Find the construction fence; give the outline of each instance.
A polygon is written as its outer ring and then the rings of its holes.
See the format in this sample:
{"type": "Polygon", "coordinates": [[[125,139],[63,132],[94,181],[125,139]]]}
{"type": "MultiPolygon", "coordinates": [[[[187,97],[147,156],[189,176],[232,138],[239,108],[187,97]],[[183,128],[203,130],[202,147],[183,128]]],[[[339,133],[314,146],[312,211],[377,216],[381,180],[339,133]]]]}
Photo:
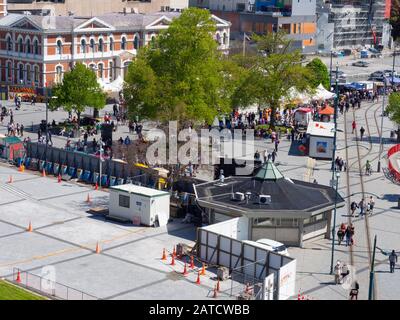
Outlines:
{"type": "Polygon", "coordinates": [[[67,300],[99,300],[99,298],[76,289],[67,286],[59,283],[52,280],[48,277],[44,277],[22,270],[18,268],[13,268],[13,272],[12,279],[7,279],[16,284],[24,287],[45,296],[56,299],[67,300]]]}
{"type": "Polygon", "coordinates": [[[238,295],[235,291],[249,284],[253,287],[253,297],[259,295],[264,299],[267,295],[265,282],[268,281],[270,288],[272,281],[273,293],[272,299],[277,300],[285,300],[295,295],[296,259],[273,252],[254,242],[238,239],[236,235],[243,234],[248,231],[241,232],[240,228],[247,228],[244,222],[245,217],[240,218],[236,218],[198,229],[197,235],[198,257],[202,260],[211,265],[222,266],[230,269],[232,284],[236,289],[232,287],[232,295],[238,295]],[[260,289],[263,293],[258,293],[260,289]]]}

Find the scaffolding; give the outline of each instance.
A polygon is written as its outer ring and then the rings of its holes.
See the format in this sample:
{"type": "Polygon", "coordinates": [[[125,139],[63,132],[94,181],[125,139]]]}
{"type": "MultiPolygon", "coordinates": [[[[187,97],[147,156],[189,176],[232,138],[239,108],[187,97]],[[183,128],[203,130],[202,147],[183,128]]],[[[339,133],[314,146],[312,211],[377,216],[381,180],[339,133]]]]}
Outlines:
{"type": "Polygon", "coordinates": [[[334,23],[334,33],[333,46],[336,48],[351,48],[375,46],[382,44],[382,40],[384,35],[384,26],[386,22],[385,14],[386,0],[362,0],[358,1],[342,0],[331,1],[331,9],[329,21],[334,23]]]}

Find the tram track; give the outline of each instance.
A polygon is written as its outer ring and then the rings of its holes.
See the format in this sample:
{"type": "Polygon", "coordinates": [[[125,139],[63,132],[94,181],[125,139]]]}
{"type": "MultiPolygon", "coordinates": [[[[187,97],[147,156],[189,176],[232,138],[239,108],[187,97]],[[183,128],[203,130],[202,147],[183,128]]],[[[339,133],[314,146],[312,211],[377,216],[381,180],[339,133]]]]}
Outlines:
{"type": "MultiPolygon", "coordinates": [[[[365,165],[363,165],[361,159],[366,157],[372,153],[373,149],[373,145],[371,135],[371,128],[370,124],[368,120],[368,113],[373,107],[378,106],[374,111],[374,120],[378,134],[380,136],[380,132],[378,122],[376,118],[377,111],[380,109],[380,105],[377,103],[373,104],[364,111],[365,124],[368,137],[369,144],[369,148],[366,154],[361,157],[360,146],[360,141],[358,138],[358,133],[356,129],[355,133],[357,153],[357,160],[348,167],[348,171],[354,166],[357,165],[359,176],[360,185],[362,197],[364,199],[366,199],[366,193],[363,173],[365,165]]],[[[364,223],[366,239],[366,243],[368,255],[369,267],[370,269],[372,262],[372,250],[371,235],[369,223],[369,217],[365,213],[364,219],[364,223]]],[[[373,294],[375,299],[377,298],[376,278],[374,278],[373,294]]],[[[350,178],[349,173],[347,173],[348,180],[347,181],[347,191],[350,196],[350,178]]],[[[356,112],[353,108],[352,114],[354,122],[356,118],[356,112]]],[[[348,151],[346,147],[346,156],[348,156],[348,151]]],[[[346,146],[347,144],[347,134],[346,136],[346,146]]],[[[345,120],[346,126],[347,128],[347,123],[345,120]]],[[[381,150],[378,151],[381,152],[381,150]]],[[[352,251],[352,249],[349,250],[352,251]]]]}

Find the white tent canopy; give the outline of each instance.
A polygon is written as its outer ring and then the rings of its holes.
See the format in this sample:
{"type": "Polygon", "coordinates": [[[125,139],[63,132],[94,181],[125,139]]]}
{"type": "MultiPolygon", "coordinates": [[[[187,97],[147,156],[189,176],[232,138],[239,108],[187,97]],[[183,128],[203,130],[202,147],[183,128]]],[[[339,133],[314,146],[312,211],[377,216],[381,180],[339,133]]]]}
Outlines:
{"type": "Polygon", "coordinates": [[[333,93],[325,89],[321,83],[316,89],[316,93],[312,96],[312,100],[328,100],[334,98],[336,95],[333,93]]]}
{"type": "Polygon", "coordinates": [[[111,82],[106,83],[104,82],[100,79],[98,79],[98,83],[99,83],[101,87],[104,91],[119,92],[123,89],[123,85],[124,81],[121,76],[118,76],[114,81],[110,83],[111,82]]]}

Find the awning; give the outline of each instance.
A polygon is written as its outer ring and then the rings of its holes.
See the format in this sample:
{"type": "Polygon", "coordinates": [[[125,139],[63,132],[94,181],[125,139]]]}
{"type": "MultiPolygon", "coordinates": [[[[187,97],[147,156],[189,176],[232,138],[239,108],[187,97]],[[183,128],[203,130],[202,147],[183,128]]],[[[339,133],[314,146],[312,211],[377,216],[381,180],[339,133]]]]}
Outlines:
{"type": "Polygon", "coordinates": [[[321,115],[333,115],[334,113],[334,108],[330,107],[331,106],[327,106],[323,108],[319,111],[320,116],[321,115]]]}
{"type": "Polygon", "coordinates": [[[297,108],[295,111],[295,112],[299,112],[308,113],[313,111],[313,110],[312,108],[304,107],[299,107],[301,108],[297,108]]]}
{"type": "Polygon", "coordinates": [[[313,95],[312,100],[328,100],[334,98],[336,95],[333,93],[325,89],[321,83],[317,88],[316,91],[317,92],[313,95]]]}

